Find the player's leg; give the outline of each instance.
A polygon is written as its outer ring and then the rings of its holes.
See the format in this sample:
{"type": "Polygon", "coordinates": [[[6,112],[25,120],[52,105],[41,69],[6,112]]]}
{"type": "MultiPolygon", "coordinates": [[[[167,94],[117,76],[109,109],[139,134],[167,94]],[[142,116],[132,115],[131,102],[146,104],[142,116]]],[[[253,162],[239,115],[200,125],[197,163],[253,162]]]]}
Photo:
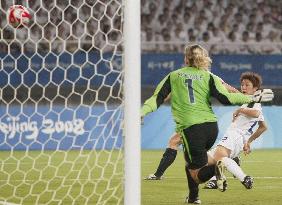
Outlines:
{"type": "MultiPolygon", "coordinates": [[[[193,189],[192,184],[188,181],[194,181],[194,185],[204,182],[211,178],[215,172],[215,166],[213,165],[209,166],[208,163],[207,151],[213,144],[215,142],[218,131],[217,123],[202,123],[204,124],[195,125],[184,130],[183,133],[184,152],[186,163],[186,169],[188,185],[190,191],[188,197],[186,198],[186,202],[189,202],[189,199],[192,200],[192,195],[196,193],[191,193],[193,189]],[[208,134],[205,132],[208,130],[208,134]]],[[[197,198],[199,201],[198,197],[197,198]]]]}
{"type": "MultiPolygon", "coordinates": [[[[206,189],[216,189],[218,188],[217,183],[216,176],[213,176],[205,185],[203,188],[206,189]]],[[[233,158],[234,162],[236,162],[239,167],[240,165],[240,157],[235,157],[237,158],[233,158]]],[[[213,160],[212,163],[209,162],[209,164],[211,164],[215,162],[213,160]]],[[[233,174],[234,178],[236,178],[235,174],[234,176],[233,174]]]]}
{"type": "Polygon", "coordinates": [[[238,164],[236,165],[241,166],[241,160],[240,156],[235,156],[237,157],[231,158],[238,164]]]}
{"type": "Polygon", "coordinates": [[[199,198],[199,184],[195,182],[191,176],[188,166],[188,164],[186,164],[185,168],[186,178],[187,176],[188,189],[189,191],[188,195],[185,200],[185,203],[197,204],[201,204],[201,202],[199,198]]]}
{"type": "MultiPolygon", "coordinates": [[[[231,150],[231,152],[230,156],[236,163],[237,164],[232,163],[235,170],[235,166],[237,171],[233,170],[235,171],[234,172],[233,176],[234,176],[240,180],[243,185],[244,185],[246,189],[251,189],[253,186],[253,182],[254,182],[252,177],[251,176],[247,176],[243,171],[240,166],[240,160],[239,156],[240,154],[243,150],[244,144],[242,140],[237,140],[235,146],[234,150],[231,150]],[[238,176],[240,173],[241,171],[241,175],[240,177],[238,176]],[[243,176],[242,173],[245,175],[243,179],[242,175],[243,176]],[[235,173],[236,171],[237,175],[235,173]]],[[[231,173],[231,170],[230,171],[231,173]]]]}
{"type": "MultiPolygon", "coordinates": [[[[206,166],[200,169],[198,175],[198,177],[201,182],[205,182],[211,178],[213,176],[215,176],[211,174],[216,171],[216,165],[215,167],[216,162],[215,160],[211,158],[207,153],[206,155],[208,159],[208,166],[206,166]],[[205,177],[201,176],[204,175],[205,177]]],[[[205,135],[208,136],[205,149],[208,150],[213,146],[217,136],[218,132],[218,130],[217,123],[212,125],[211,126],[211,127],[206,130],[209,130],[209,132],[205,135]]]]}
{"type": "MultiPolygon", "coordinates": [[[[213,176],[213,177],[209,179],[209,180],[205,185],[203,188],[206,189],[217,189],[218,187],[217,188],[217,183],[216,176],[213,176]]],[[[208,154],[208,164],[211,165],[216,164],[216,162],[213,157],[214,155],[214,153],[216,149],[216,147],[213,147],[215,148],[209,150],[207,154],[208,154]]]]}
{"type": "Polygon", "coordinates": [[[184,155],[185,163],[185,171],[187,180],[188,188],[189,192],[185,200],[185,203],[198,204],[202,203],[201,202],[199,198],[199,184],[195,182],[195,181],[192,177],[189,168],[190,159],[189,159],[187,150],[186,149],[184,143],[183,146],[184,155]]]}
{"type": "Polygon", "coordinates": [[[230,158],[236,158],[240,153],[243,149],[243,142],[241,138],[239,137],[238,139],[233,142],[233,146],[229,146],[230,148],[231,149],[226,148],[228,147],[228,143],[226,143],[226,147],[224,146],[219,147],[222,148],[217,152],[224,152],[224,150],[229,153],[227,157],[226,155],[221,159],[225,166],[227,170],[228,171],[236,177],[247,189],[251,189],[253,185],[253,178],[250,177],[245,174],[240,166],[232,159],[230,158]]]}
{"type": "MultiPolygon", "coordinates": [[[[234,160],[240,168],[241,164],[241,160],[240,156],[238,156],[231,159],[234,160]]],[[[234,178],[237,178],[235,177],[237,176],[233,175],[234,178]]]]}
{"type": "Polygon", "coordinates": [[[240,180],[243,185],[248,189],[251,189],[253,184],[253,179],[249,176],[246,175],[241,168],[235,161],[230,158],[226,157],[225,156],[222,160],[227,170],[235,176],[236,176],[236,178],[240,180]]]}
{"type": "Polygon", "coordinates": [[[190,172],[193,179],[198,183],[202,183],[210,179],[214,175],[215,167],[214,165],[208,165],[208,159],[207,150],[211,148],[215,141],[218,133],[218,128],[216,122],[211,122],[207,123],[204,123],[192,126],[184,130],[185,139],[183,142],[189,151],[188,155],[190,160],[189,167],[190,172]]]}
{"type": "Polygon", "coordinates": [[[174,134],[174,135],[170,138],[168,147],[165,151],[157,169],[155,173],[150,175],[144,179],[149,180],[158,180],[162,179],[162,177],[167,168],[173,163],[177,155],[177,151],[178,147],[181,143],[181,138],[179,134],[175,133],[174,134]]]}
{"type": "MultiPolygon", "coordinates": [[[[204,189],[216,189],[218,188],[217,183],[216,176],[214,176],[205,184],[204,189]]],[[[216,164],[216,162],[214,158],[214,155],[216,151],[217,147],[217,146],[212,149],[208,151],[208,161],[209,165],[214,164],[216,164]]],[[[240,165],[240,158],[241,157],[237,156],[231,159],[238,165],[239,167],[240,165]]],[[[237,177],[233,175],[235,178],[237,177]]]]}
{"type": "Polygon", "coordinates": [[[234,158],[238,156],[239,156],[241,150],[243,145],[241,141],[239,140],[234,141],[232,147],[230,144],[227,139],[227,142],[216,147],[215,158],[217,160],[221,160],[228,171],[232,174],[238,179],[239,179],[242,184],[248,189],[251,189],[253,184],[253,179],[249,176],[246,175],[238,164],[232,159],[230,157],[234,158]],[[229,148],[229,149],[227,148],[228,146],[229,148]]]}
{"type": "Polygon", "coordinates": [[[224,174],[225,169],[225,165],[222,161],[223,158],[226,157],[230,156],[231,151],[232,150],[228,149],[220,144],[218,146],[217,144],[213,157],[214,159],[217,163],[217,167],[216,172],[217,188],[221,191],[225,191],[227,188],[227,183],[226,178],[224,174]]]}

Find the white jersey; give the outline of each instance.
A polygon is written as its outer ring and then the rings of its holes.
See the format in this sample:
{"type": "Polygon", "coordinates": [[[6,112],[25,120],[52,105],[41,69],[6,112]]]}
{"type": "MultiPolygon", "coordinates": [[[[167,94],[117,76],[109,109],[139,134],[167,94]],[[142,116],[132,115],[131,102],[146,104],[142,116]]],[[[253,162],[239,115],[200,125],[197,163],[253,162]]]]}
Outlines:
{"type": "MultiPolygon", "coordinates": [[[[259,116],[257,117],[250,117],[240,113],[240,114],[236,119],[235,121],[231,123],[231,124],[228,128],[225,135],[229,135],[227,134],[231,132],[233,133],[236,132],[242,136],[245,143],[253,133],[253,130],[259,121],[264,121],[261,105],[260,103],[255,103],[251,108],[256,110],[259,111],[259,116]]],[[[245,104],[240,107],[242,108],[247,108],[249,104],[245,104]]]]}
{"type": "MultiPolygon", "coordinates": [[[[226,131],[224,135],[219,142],[218,145],[220,145],[227,148],[227,149],[231,150],[230,156],[228,157],[233,158],[238,157],[240,153],[243,149],[244,144],[249,138],[253,133],[255,125],[260,121],[264,121],[264,118],[262,112],[261,104],[256,102],[252,108],[259,111],[259,116],[254,118],[255,117],[251,117],[241,114],[237,117],[235,121],[231,123],[231,124],[226,131]]],[[[212,157],[213,157],[215,152],[216,146],[215,148],[209,151],[208,154],[212,157]]],[[[244,108],[248,107],[248,104],[245,104],[240,107],[244,108]]]]}

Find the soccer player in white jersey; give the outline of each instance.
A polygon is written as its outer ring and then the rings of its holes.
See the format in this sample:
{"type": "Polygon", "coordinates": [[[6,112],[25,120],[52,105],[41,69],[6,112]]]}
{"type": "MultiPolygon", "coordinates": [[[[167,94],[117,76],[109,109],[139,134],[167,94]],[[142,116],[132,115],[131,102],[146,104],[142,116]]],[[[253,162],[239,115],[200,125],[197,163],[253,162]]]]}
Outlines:
{"type": "MultiPolygon", "coordinates": [[[[262,133],[266,131],[267,127],[263,116],[261,105],[260,103],[251,103],[249,104],[245,104],[243,105],[233,113],[233,119],[231,124],[226,131],[224,135],[216,147],[208,152],[209,158],[209,163],[213,164],[217,162],[219,168],[218,172],[220,172],[221,178],[217,178],[217,185],[220,190],[225,191],[227,186],[225,177],[223,173],[224,167],[237,178],[238,178],[247,189],[251,189],[253,184],[253,179],[249,176],[246,175],[238,164],[231,159],[239,156],[240,152],[244,151],[245,154],[249,154],[251,150],[250,146],[253,141],[259,137],[262,133]],[[254,128],[258,123],[258,127],[254,133],[254,128]]],[[[240,79],[241,85],[241,92],[247,95],[251,95],[255,93],[260,87],[262,82],[261,76],[255,73],[251,72],[247,72],[242,74],[240,79]]],[[[208,185],[211,181],[206,184],[208,185]]]]}

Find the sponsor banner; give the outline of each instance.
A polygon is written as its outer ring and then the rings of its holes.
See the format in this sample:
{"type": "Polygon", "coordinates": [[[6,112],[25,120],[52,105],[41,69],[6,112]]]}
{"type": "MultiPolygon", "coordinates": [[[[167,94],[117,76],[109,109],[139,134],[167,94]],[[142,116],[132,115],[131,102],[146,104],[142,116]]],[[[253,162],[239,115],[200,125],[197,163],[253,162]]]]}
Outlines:
{"type": "MultiPolygon", "coordinates": [[[[235,86],[239,86],[239,80],[241,73],[248,71],[258,72],[263,78],[263,86],[282,86],[282,77],[281,73],[282,69],[282,59],[281,55],[215,55],[211,57],[213,61],[211,71],[219,76],[227,82],[235,86]]],[[[170,72],[179,68],[183,66],[183,60],[184,56],[181,54],[143,54],[142,57],[142,86],[155,86],[170,72]]]]}
{"type": "Polygon", "coordinates": [[[234,85],[239,86],[240,84],[239,80],[241,73],[248,71],[257,72],[262,76],[263,80],[263,86],[282,86],[282,77],[281,73],[282,69],[282,59],[281,55],[217,55],[213,57],[212,71],[217,75],[221,76],[225,81],[234,85]]]}
{"type": "MultiPolygon", "coordinates": [[[[35,108],[31,106],[23,108],[13,106],[8,108],[0,105],[0,112],[1,116],[0,123],[0,150],[64,150],[81,149],[83,150],[118,149],[122,148],[123,139],[122,134],[122,123],[123,113],[122,108],[113,106],[106,109],[102,107],[94,107],[80,106],[64,108],[63,106],[56,106],[51,110],[45,106],[39,106],[35,108]],[[18,112],[23,109],[22,115],[18,112]]],[[[142,126],[142,149],[164,149],[167,145],[169,138],[174,132],[174,124],[169,106],[161,106],[156,112],[152,113],[145,117],[145,122],[142,126]]],[[[274,106],[262,107],[265,119],[269,129],[257,140],[252,144],[252,148],[282,148],[282,138],[280,136],[282,124],[280,119],[282,114],[280,107],[274,106]]],[[[230,106],[215,106],[214,110],[218,117],[219,121],[219,131],[218,140],[222,137],[225,131],[231,122],[232,113],[238,107],[230,106]]]]}
{"type": "Polygon", "coordinates": [[[170,72],[184,65],[183,55],[179,54],[144,54],[142,55],[141,68],[141,82],[142,86],[155,86],[170,72]]]}
{"type": "Polygon", "coordinates": [[[121,127],[122,113],[122,108],[117,106],[107,106],[107,110],[100,106],[98,107],[77,106],[71,107],[55,106],[51,109],[46,106],[32,106],[22,107],[10,105],[9,107],[4,106],[0,106],[1,115],[0,122],[0,150],[60,150],[83,149],[110,149],[121,148],[122,144],[122,131],[121,127]]]}

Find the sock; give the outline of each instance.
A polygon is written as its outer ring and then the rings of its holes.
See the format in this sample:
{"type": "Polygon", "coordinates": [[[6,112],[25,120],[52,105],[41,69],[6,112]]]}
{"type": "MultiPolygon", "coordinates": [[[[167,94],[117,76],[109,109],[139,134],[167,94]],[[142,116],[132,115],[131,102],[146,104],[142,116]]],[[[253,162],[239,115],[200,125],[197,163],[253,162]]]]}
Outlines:
{"type": "Polygon", "coordinates": [[[175,159],[177,154],[177,150],[171,149],[172,148],[167,148],[161,160],[156,172],[155,171],[155,176],[160,177],[161,177],[169,166],[173,163],[175,159]]]}
{"type": "Polygon", "coordinates": [[[225,156],[222,160],[222,161],[229,172],[231,173],[242,182],[242,180],[243,182],[246,175],[238,165],[235,161],[230,158],[226,157],[225,156]]]}
{"type": "Polygon", "coordinates": [[[239,167],[240,165],[240,158],[238,157],[233,158],[231,159],[234,160],[238,165],[239,167]]]}
{"type": "Polygon", "coordinates": [[[198,173],[198,178],[201,182],[205,182],[209,180],[209,179],[215,175],[215,165],[208,165],[210,166],[205,166],[200,169],[198,173]]]}
{"type": "Polygon", "coordinates": [[[189,199],[194,199],[198,198],[199,190],[199,184],[196,183],[191,176],[191,175],[187,166],[185,166],[185,170],[188,184],[189,194],[189,199]]]}

